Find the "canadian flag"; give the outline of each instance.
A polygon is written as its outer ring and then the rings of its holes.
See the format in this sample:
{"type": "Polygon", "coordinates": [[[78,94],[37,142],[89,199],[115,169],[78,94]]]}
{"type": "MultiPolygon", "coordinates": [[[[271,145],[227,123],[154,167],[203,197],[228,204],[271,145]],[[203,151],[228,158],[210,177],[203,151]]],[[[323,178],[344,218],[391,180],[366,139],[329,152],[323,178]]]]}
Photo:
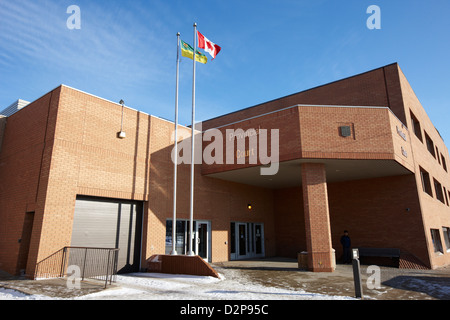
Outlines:
{"type": "Polygon", "coordinates": [[[209,40],[198,31],[197,30],[198,36],[198,47],[205,50],[207,52],[212,56],[212,61],[220,51],[221,49],[221,47],[215,44],[209,40]]]}

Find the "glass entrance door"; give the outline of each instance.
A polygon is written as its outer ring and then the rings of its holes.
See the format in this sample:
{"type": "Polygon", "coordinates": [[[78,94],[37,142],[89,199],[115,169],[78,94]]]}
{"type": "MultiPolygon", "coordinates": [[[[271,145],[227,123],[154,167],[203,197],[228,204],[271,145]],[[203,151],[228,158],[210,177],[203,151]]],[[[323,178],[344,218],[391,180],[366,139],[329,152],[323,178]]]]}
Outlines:
{"type": "MultiPolygon", "coordinates": [[[[209,249],[208,240],[208,235],[209,231],[208,224],[207,222],[198,222],[196,223],[197,225],[195,238],[196,246],[196,254],[203,258],[203,259],[208,260],[208,247],[209,249]]],[[[194,223],[194,228],[195,226],[195,221],[194,223]]]]}
{"type": "Polygon", "coordinates": [[[231,246],[231,253],[230,260],[245,259],[265,256],[264,247],[264,225],[261,223],[252,223],[236,222],[232,222],[230,226],[231,230],[230,234],[231,246]]]}
{"type": "Polygon", "coordinates": [[[254,228],[255,232],[254,231],[255,241],[255,253],[256,255],[260,255],[263,254],[263,242],[262,233],[263,229],[262,224],[255,224],[254,228]]]}
{"type": "Polygon", "coordinates": [[[247,224],[243,223],[237,223],[238,232],[237,230],[238,239],[237,244],[238,242],[238,258],[243,258],[247,257],[247,224]]]}
{"type": "MultiPolygon", "coordinates": [[[[192,240],[194,254],[198,255],[207,261],[210,261],[211,257],[211,225],[210,221],[198,221],[194,220],[192,240]]],[[[177,219],[176,238],[176,248],[177,254],[187,255],[189,251],[190,241],[189,243],[190,224],[190,220],[177,219]]],[[[170,254],[172,250],[172,220],[168,219],[166,222],[166,254],[170,254]]]]}

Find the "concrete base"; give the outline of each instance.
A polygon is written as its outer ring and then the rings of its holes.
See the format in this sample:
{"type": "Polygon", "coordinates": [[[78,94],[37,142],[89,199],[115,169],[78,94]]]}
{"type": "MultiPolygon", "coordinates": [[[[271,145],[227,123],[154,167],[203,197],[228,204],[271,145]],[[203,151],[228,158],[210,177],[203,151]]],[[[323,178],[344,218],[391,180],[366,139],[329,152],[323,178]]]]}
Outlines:
{"type": "Polygon", "coordinates": [[[336,268],[336,258],[335,251],[336,250],[332,249],[331,257],[332,259],[331,263],[331,267],[320,266],[320,265],[315,267],[311,267],[309,262],[310,260],[308,253],[308,252],[304,251],[300,253],[298,253],[298,268],[304,270],[308,270],[314,272],[333,272],[336,268]]]}
{"type": "Polygon", "coordinates": [[[147,267],[147,272],[163,273],[172,274],[181,274],[203,276],[209,276],[219,278],[219,274],[204,260],[199,256],[175,255],[153,255],[146,261],[147,267]]]}

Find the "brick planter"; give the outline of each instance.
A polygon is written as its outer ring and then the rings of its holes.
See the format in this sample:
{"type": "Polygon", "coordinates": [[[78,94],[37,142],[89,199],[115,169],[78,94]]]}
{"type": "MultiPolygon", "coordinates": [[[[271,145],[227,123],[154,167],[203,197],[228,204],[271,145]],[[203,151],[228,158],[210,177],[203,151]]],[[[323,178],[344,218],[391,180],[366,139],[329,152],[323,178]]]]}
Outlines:
{"type": "Polygon", "coordinates": [[[205,261],[199,256],[171,255],[152,255],[147,261],[147,272],[152,272],[174,274],[181,274],[203,276],[209,276],[219,278],[219,274],[205,261]]]}

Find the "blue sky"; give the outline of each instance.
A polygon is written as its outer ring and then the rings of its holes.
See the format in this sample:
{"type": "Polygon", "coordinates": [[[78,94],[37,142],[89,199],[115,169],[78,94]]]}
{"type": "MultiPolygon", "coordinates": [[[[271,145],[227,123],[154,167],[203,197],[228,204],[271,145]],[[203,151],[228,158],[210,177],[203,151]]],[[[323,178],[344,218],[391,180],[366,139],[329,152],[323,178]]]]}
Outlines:
{"type": "MultiPolygon", "coordinates": [[[[394,62],[398,62],[428,114],[448,145],[450,138],[450,79],[450,0],[421,1],[413,0],[348,0],[344,1],[324,0],[262,0],[258,1],[178,0],[121,0],[0,0],[0,110],[20,98],[31,102],[62,83],[112,101],[124,100],[127,106],[170,120],[174,119],[175,70],[176,64],[176,33],[180,31],[182,40],[193,44],[193,22],[197,22],[199,31],[223,48],[216,59],[205,65],[197,64],[196,98],[196,121],[204,120],[380,67],[394,62]],[[369,15],[365,12],[370,5],[378,5],[381,10],[381,30],[370,30],[365,26],[369,15]],[[66,22],[70,15],[66,12],[69,5],[78,5],[81,11],[81,29],[68,30],[66,22]]],[[[189,125],[191,115],[192,60],[183,59],[180,66],[180,123],[189,125]]]]}

